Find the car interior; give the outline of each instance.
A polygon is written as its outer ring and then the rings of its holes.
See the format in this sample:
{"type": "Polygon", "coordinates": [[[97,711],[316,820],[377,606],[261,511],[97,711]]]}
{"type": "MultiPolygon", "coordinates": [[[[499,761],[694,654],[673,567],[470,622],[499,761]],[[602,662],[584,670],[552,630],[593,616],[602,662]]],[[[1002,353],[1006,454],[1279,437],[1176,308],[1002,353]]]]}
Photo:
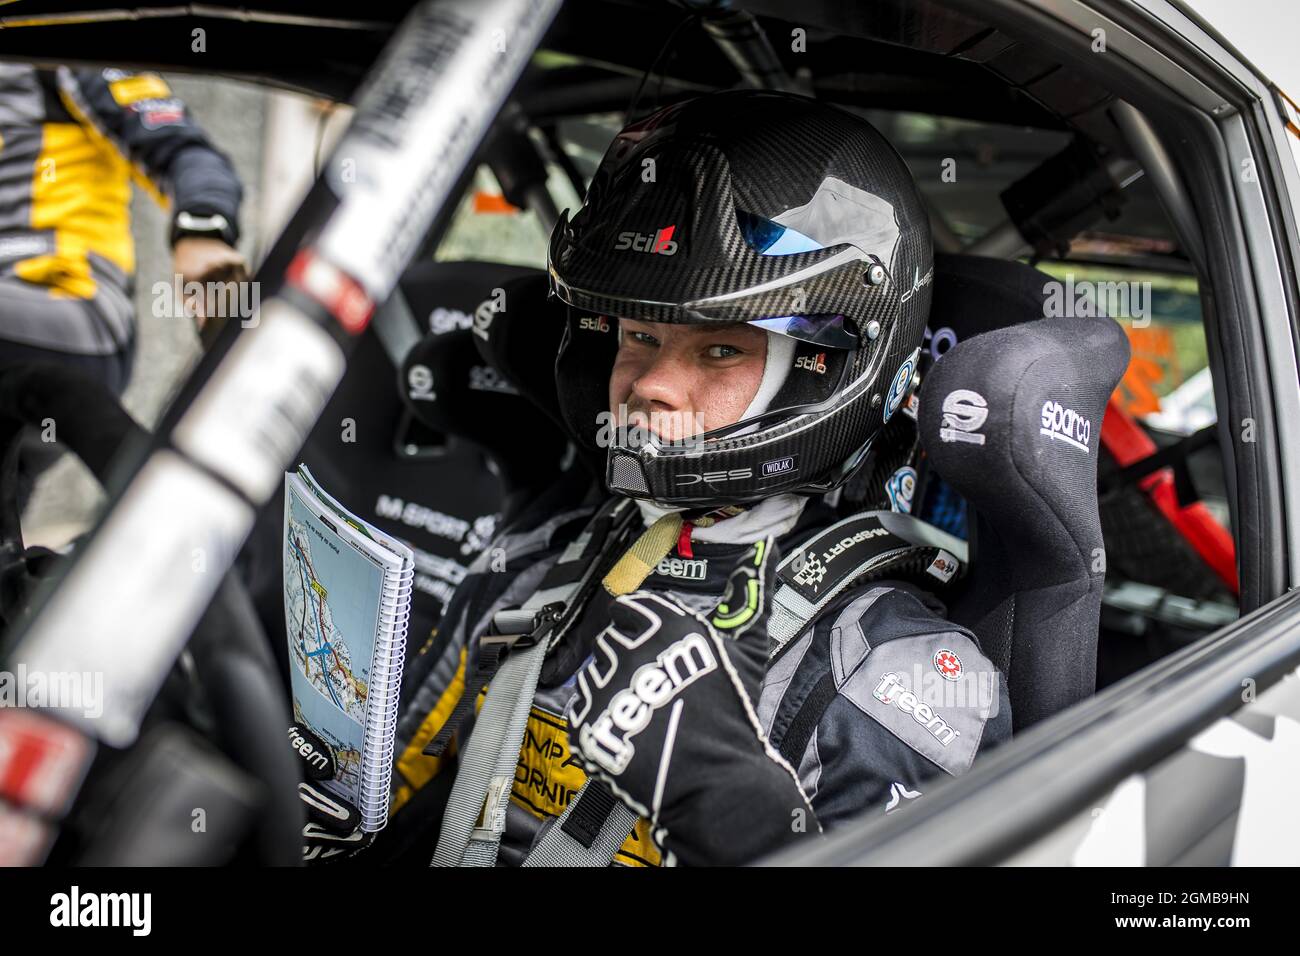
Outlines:
{"type": "MultiPolygon", "coordinates": [[[[1237,318],[1250,308],[1234,275],[1244,246],[1223,216],[1218,185],[1229,165],[1211,149],[1192,149],[1205,132],[1173,94],[1057,38],[985,20],[977,3],[897,0],[849,4],[764,0],[706,17],[708,4],[577,0],[565,4],[495,128],[426,237],[422,254],[362,336],[338,390],[299,456],[340,500],[421,551],[411,635],[429,635],[469,563],[523,506],[557,484],[603,481],[604,459],[561,429],[551,367],[564,313],[546,298],[545,241],[562,210],[574,209],[613,134],[626,122],[682,99],[748,82],[809,94],[869,119],[904,156],[929,207],[937,262],[919,401],[924,424],[930,376],[995,393],[1043,348],[1072,356],[1049,383],[1092,401],[1101,450],[1096,504],[1061,470],[1004,480],[964,473],[959,454],[931,462],[937,478],[920,483],[916,500],[972,546],[970,572],[944,599],[1010,677],[1017,732],[1197,641],[1269,599],[1280,580],[1277,521],[1266,514],[1273,487],[1265,451],[1227,424],[1251,418],[1263,429],[1275,427],[1249,384],[1263,347],[1237,318]],[[1035,575],[1066,553],[1074,569],[1071,583],[1038,590],[1035,575]],[[338,444],[339,421],[368,415],[356,444],[338,444]],[[1104,553],[1080,549],[1094,530],[1104,553]],[[1015,515],[1052,516],[1019,527],[1015,515]],[[1104,571],[1096,603],[1083,601],[1104,571]]],[[[279,543],[283,504],[277,496],[266,508],[233,573],[219,613],[264,640],[285,670],[279,543]]],[[[115,480],[107,446],[133,441],[131,427],[102,394],[94,400],[105,421],[64,439],[111,489],[115,480]]],[[[16,516],[6,514],[5,535],[9,608],[58,556],[23,552],[16,516]]],[[[278,82],[344,99],[353,85],[346,69],[324,77],[290,65],[278,82]]],[[[10,423],[27,421],[41,383],[13,378],[0,391],[0,411],[10,423]]],[[[838,499],[845,512],[876,505],[863,481],[838,499]]],[[[275,757],[242,755],[263,774],[286,773],[275,757]]],[[[224,685],[235,679],[200,653],[199,669],[224,685]]],[[[267,263],[291,247],[293,223],[267,263]]]]}
{"type": "MultiPolygon", "coordinates": [[[[1139,126],[1119,118],[1129,107],[1109,91],[993,29],[934,4],[883,4],[897,19],[872,18],[868,37],[834,36],[791,82],[874,122],[904,156],[930,206],[936,247],[935,289],[926,349],[933,359],[968,337],[1051,315],[1051,283],[1070,281],[1106,315],[1094,292],[1108,282],[1132,284],[1148,297],[1125,314],[1109,314],[1124,329],[1133,357],[1108,403],[1099,480],[1100,520],[1105,538],[1105,590],[1097,648],[1097,681],[1103,687],[1233,619],[1238,612],[1232,517],[1211,391],[1203,389],[1210,362],[1197,266],[1163,207],[1159,185],[1144,173],[1141,157],[1160,144],[1132,139],[1139,126]],[[1159,414],[1197,388],[1202,415],[1159,414]]],[[[487,151],[442,230],[429,238],[438,265],[480,272],[479,303],[507,287],[509,304],[490,330],[495,338],[519,337],[505,347],[478,337],[481,359],[515,387],[522,402],[556,423],[548,368],[536,361],[548,321],[558,342],[558,318],[545,302],[545,239],[558,210],[573,206],[626,112],[640,82],[636,69],[581,56],[586,34],[575,25],[574,52],[538,54],[533,81],[522,85],[519,104],[526,132],[487,151]],[[511,212],[485,198],[504,196],[511,212]]],[[[672,36],[634,116],[729,81],[704,75],[705,65],[730,70],[706,31],[688,26],[672,36]]],[[[432,401],[412,413],[434,433],[463,439],[494,460],[519,453],[509,433],[485,429],[473,406],[432,401]]],[[[433,297],[412,312],[424,331],[423,355],[460,352],[472,333],[430,331],[423,309],[452,306],[433,297]]],[[[779,19],[757,18],[771,39],[790,33],[779,19]]],[[[604,464],[578,453],[598,475],[604,464]]],[[[404,387],[391,401],[412,403],[404,387]]]]}

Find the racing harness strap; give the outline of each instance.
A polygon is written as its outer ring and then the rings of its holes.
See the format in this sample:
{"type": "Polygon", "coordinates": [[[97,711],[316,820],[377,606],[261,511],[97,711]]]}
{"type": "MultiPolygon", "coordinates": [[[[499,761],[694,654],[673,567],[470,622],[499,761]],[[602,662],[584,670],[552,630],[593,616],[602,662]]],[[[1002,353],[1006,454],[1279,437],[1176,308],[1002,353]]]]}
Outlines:
{"type": "MultiPolygon", "coordinates": [[[[545,658],[580,615],[597,583],[609,554],[622,546],[637,510],[630,499],[618,498],[601,507],[581,535],[567,547],[523,607],[497,612],[489,633],[480,639],[480,658],[494,663],[507,654],[495,675],[487,672],[488,693],[465,748],[444,816],[432,866],[491,866],[495,864],[524,733],[545,658]]],[[[467,683],[462,700],[475,701],[482,683],[467,683]]]]}
{"type": "Polygon", "coordinates": [[[524,867],[603,867],[608,866],[639,817],[605,786],[589,778],[561,815],[549,827],[524,861],[524,867]]]}
{"type": "MultiPolygon", "coordinates": [[[[508,652],[496,675],[479,668],[461,700],[476,698],[479,673],[490,682],[487,697],[468,741],[443,820],[433,866],[494,866],[525,728],[546,654],[556,645],[583,610],[612,556],[623,554],[636,511],[629,499],[613,499],[566,550],[523,607],[497,612],[490,633],[480,640],[480,659],[492,663],[508,652]]],[[[781,563],[768,627],[774,656],[840,592],[867,576],[927,574],[943,584],[955,579],[966,558],[966,543],[909,515],[880,511],[861,513],[823,530],[781,563]]],[[[601,784],[588,780],[561,815],[550,824],[525,861],[524,866],[607,866],[635,824],[638,816],[601,784]]]]}
{"type": "Polygon", "coordinates": [[[890,511],[869,511],[852,516],[825,529],[791,553],[777,568],[777,584],[768,623],[769,661],[806,628],[834,598],[855,582],[885,576],[928,576],[943,585],[954,581],[967,563],[967,543],[909,514],[890,511]]]}

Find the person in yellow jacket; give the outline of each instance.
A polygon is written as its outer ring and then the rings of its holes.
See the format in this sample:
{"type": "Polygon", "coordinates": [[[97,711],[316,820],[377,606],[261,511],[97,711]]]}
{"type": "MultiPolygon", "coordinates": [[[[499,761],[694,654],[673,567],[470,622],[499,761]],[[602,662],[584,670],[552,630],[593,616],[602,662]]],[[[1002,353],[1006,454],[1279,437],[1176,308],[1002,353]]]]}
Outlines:
{"type": "Polygon", "coordinates": [[[245,262],[236,250],[241,185],[229,159],[213,145],[160,75],[111,69],[43,68],[20,64],[0,64],[0,364],[52,360],[79,368],[120,394],[129,379],[134,343],[133,277],[135,264],[129,209],[131,181],[135,180],[170,211],[175,272],[187,283],[240,278],[245,262]]]}

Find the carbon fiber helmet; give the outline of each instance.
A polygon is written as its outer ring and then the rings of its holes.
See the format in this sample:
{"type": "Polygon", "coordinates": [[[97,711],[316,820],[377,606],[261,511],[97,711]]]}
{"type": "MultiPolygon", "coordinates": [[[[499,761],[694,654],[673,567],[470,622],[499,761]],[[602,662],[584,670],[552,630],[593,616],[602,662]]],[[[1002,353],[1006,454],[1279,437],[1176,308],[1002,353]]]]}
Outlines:
{"type": "Polygon", "coordinates": [[[620,131],[598,166],[581,209],[569,220],[567,209],[552,233],[547,257],[551,292],[569,306],[555,373],[561,412],[574,436],[605,448],[607,486],[615,493],[676,507],[750,502],[784,492],[826,492],[844,481],[862,461],[877,434],[912,390],[930,304],[933,257],[928,217],[906,165],[889,143],[865,120],[810,98],[766,91],[729,91],[666,107],[620,131]],[[746,321],[790,340],[780,352],[791,368],[763,410],[733,424],[674,442],[599,424],[609,421],[607,390],[620,316],[657,322],[722,325],[746,321]]]}

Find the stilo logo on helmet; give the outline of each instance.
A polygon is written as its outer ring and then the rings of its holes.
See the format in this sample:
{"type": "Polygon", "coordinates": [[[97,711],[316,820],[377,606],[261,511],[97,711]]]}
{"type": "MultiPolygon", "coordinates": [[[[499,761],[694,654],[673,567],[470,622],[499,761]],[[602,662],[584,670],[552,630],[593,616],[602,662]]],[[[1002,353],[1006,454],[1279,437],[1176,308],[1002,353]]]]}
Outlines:
{"type": "MultiPolygon", "coordinates": [[[[741,421],[679,442],[651,441],[635,447],[614,443],[605,448],[607,485],[617,493],[679,506],[743,503],[786,492],[812,493],[834,489],[852,473],[913,384],[911,371],[902,367],[921,344],[932,292],[933,262],[928,216],[904,161],[868,122],[836,108],[793,94],[746,90],[700,96],[642,121],[644,132],[620,136],[595,173],[584,205],[571,219],[566,211],[553,233],[547,256],[552,292],[569,307],[572,330],[582,314],[615,315],[655,322],[711,325],[752,324],[797,346],[781,379],[741,421]],[[652,158],[659,175],[649,183],[635,172],[652,158]],[[788,460],[799,466],[784,470],[763,467],[766,462],[788,460]],[[680,243],[682,228],[690,230],[690,244],[680,243]]],[[[554,369],[562,413],[572,437],[589,445],[591,424],[608,405],[608,378],[615,350],[605,335],[565,335],[554,369]]]]}
{"type": "Polygon", "coordinates": [[[675,255],[679,245],[672,239],[676,226],[671,225],[660,229],[650,236],[631,231],[624,231],[619,234],[614,249],[621,251],[630,249],[634,251],[669,256],[675,255]]]}

